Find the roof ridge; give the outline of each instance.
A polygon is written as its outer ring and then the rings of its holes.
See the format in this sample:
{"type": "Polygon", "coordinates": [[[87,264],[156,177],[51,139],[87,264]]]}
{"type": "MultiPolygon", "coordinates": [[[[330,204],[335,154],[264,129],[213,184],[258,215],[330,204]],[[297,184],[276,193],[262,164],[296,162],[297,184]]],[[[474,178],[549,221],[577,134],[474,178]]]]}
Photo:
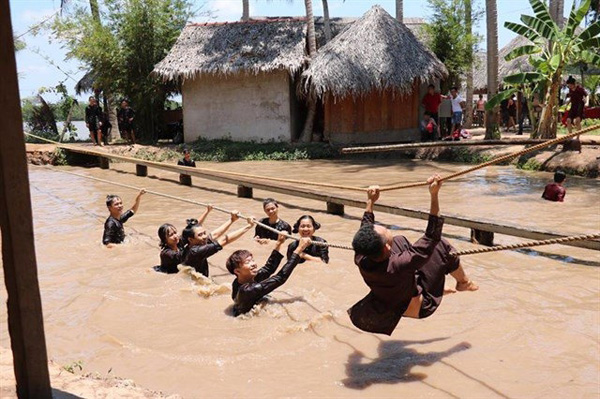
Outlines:
{"type": "Polygon", "coordinates": [[[247,24],[262,24],[266,23],[289,22],[306,22],[307,18],[305,17],[292,17],[290,18],[280,18],[255,20],[251,19],[247,21],[235,21],[215,22],[195,23],[191,23],[185,26],[222,26],[226,25],[247,24]]]}

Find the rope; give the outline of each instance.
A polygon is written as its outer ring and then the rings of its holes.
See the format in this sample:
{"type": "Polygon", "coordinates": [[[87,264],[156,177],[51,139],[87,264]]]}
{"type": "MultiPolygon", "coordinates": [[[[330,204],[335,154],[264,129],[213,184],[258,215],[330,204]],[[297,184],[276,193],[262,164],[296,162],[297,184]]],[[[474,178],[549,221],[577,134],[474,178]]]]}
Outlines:
{"type": "MultiPolygon", "coordinates": [[[[496,158],[475,166],[446,176],[441,178],[441,181],[449,180],[462,175],[467,174],[482,168],[529,153],[561,142],[584,133],[595,130],[600,129],[600,125],[595,125],[566,135],[562,137],[556,138],[510,154],[496,158]]],[[[380,188],[380,191],[389,191],[394,190],[428,185],[427,181],[420,183],[401,184],[386,186],[380,188]]]]}
{"type": "MultiPolygon", "coordinates": [[[[211,206],[213,209],[224,213],[231,214],[231,211],[226,209],[206,203],[179,197],[163,193],[150,190],[146,190],[146,193],[174,200],[176,200],[206,207],[211,206]]],[[[55,172],[64,173],[101,182],[139,191],[141,188],[94,177],[63,170],[55,170],[48,167],[42,168],[55,172]]],[[[262,227],[272,232],[283,235],[287,238],[299,241],[298,238],[273,228],[254,219],[252,219],[253,223],[262,227]]],[[[349,250],[353,250],[352,247],[344,245],[318,241],[311,241],[311,244],[319,246],[324,246],[341,249],[349,250]]],[[[239,218],[247,219],[248,217],[238,213],[239,218]]]]}
{"type": "Polygon", "coordinates": [[[552,239],[533,241],[523,243],[497,246],[460,251],[452,252],[449,254],[453,256],[458,256],[476,254],[506,250],[524,248],[554,244],[558,244],[566,242],[590,240],[600,238],[600,232],[595,234],[582,235],[565,237],[552,239]]]}

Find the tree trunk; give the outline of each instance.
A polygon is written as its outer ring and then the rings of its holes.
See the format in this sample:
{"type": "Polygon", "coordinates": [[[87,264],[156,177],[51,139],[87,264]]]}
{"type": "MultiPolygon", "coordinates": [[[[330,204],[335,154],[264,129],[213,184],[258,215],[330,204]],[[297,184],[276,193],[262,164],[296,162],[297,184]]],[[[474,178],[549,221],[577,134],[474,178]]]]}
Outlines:
{"type": "Polygon", "coordinates": [[[75,100],[73,100],[71,106],[70,106],[68,114],[63,126],[61,133],[59,137],[59,142],[63,142],[65,137],[64,137],[68,128],[71,123],[73,109],[77,103],[75,100]]]}
{"type": "MultiPolygon", "coordinates": [[[[472,61],[470,65],[467,70],[466,77],[466,109],[465,128],[471,128],[473,119],[473,47],[471,42],[469,50],[470,56],[472,61]]],[[[465,29],[470,38],[472,34],[472,11],[471,0],[465,0],[465,29]]]]}
{"type": "Polygon", "coordinates": [[[396,0],[396,18],[399,22],[403,22],[403,0],[396,0]]]}
{"type": "Polygon", "coordinates": [[[110,134],[110,138],[111,142],[121,138],[120,133],[118,126],[118,121],[116,112],[116,108],[121,104],[116,104],[114,97],[111,93],[104,91],[104,97],[106,101],[106,107],[104,111],[106,112],[109,121],[112,127],[110,134]]]}
{"type": "Polygon", "coordinates": [[[553,74],[551,85],[546,96],[545,103],[546,105],[543,110],[542,113],[538,131],[537,136],[545,139],[556,138],[558,118],[558,98],[560,85],[562,77],[562,69],[560,69],[553,74]]]}
{"type": "MultiPolygon", "coordinates": [[[[316,97],[310,92],[307,97],[308,105],[308,111],[306,120],[303,129],[301,137],[301,142],[309,142],[312,140],[312,136],[314,124],[314,120],[316,115],[316,97]]],[[[312,0],[305,0],[305,4],[307,20],[307,34],[309,54],[309,58],[313,58],[316,53],[316,44],[314,20],[312,4],[312,0]]]]}
{"type": "Polygon", "coordinates": [[[323,9],[324,21],[324,30],[326,42],[328,42],[332,39],[332,35],[330,21],[328,5],[328,1],[326,0],[322,0],[323,9]]]}
{"type": "Polygon", "coordinates": [[[249,19],[249,0],[242,0],[243,6],[243,10],[242,21],[248,21],[249,19]]]}
{"type": "Polygon", "coordinates": [[[99,9],[98,0],[89,0],[90,8],[93,20],[98,23],[100,23],[101,20],[100,19],[99,9]]]}
{"type": "MultiPolygon", "coordinates": [[[[496,0],[486,0],[486,28],[487,32],[486,36],[487,44],[487,82],[488,100],[498,93],[498,38],[497,15],[497,7],[496,0]]],[[[497,120],[497,114],[498,112],[497,107],[495,109],[486,111],[486,129],[485,140],[493,139],[496,131],[498,131],[497,120]]]]}
{"type": "Polygon", "coordinates": [[[564,23],[564,0],[549,0],[549,11],[552,18],[562,30],[564,23]]]}

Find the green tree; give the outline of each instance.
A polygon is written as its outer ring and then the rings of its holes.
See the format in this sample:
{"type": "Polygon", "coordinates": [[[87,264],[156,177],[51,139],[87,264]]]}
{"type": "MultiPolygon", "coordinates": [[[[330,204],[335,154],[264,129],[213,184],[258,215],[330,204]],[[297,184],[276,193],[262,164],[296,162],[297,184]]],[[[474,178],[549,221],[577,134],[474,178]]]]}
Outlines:
{"type": "Polygon", "coordinates": [[[540,0],[530,0],[535,16],[521,15],[522,24],[506,22],[505,27],[529,39],[531,43],[514,49],[506,56],[506,60],[511,60],[523,56],[528,56],[529,61],[535,68],[534,72],[513,74],[504,78],[504,83],[511,87],[488,102],[489,107],[497,104],[524,86],[534,87],[542,93],[546,106],[543,110],[538,130],[533,133],[533,137],[552,138],[556,137],[558,117],[558,94],[562,79],[563,73],[568,66],[580,63],[586,63],[596,67],[600,67],[600,21],[593,23],[577,35],[576,31],[590,7],[590,0],[583,1],[580,7],[576,8],[574,3],[565,26],[561,29],[551,16],[545,3],[540,0]]]}
{"type": "Polygon", "coordinates": [[[192,16],[191,3],[186,0],[130,0],[126,2],[118,0],[105,0],[99,10],[102,20],[101,25],[96,18],[91,18],[87,10],[81,6],[77,6],[68,14],[56,19],[51,28],[54,35],[63,42],[68,50],[68,57],[80,60],[95,78],[94,85],[109,93],[128,97],[136,110],[136,131],[144,141],[154,140],[158,129],[162,128],[162,114],[166,98],[176,90],[176,86],[163,84],[151,75],[154,65],[164,58],[175,42],[181,30],[192,16]]]}
{"type": "MultiPolygon", "coordinates": [[[[451,86],[460,86],[461,79],[472,67],[477,44],[480,39],[477,35],[472,34],[468,28],[466,20],[467,16],[466,7],[470,4],[470,0],[428,0],[432,16],[428,24],[424,26],[428,46],[445,65],[449,73],[447,80],[443,82],[441,89],[446,93],[451,86]]],[[[482,13],[478,11],[471,11],[471,23],[475,23],[481,18],[482,13]]]]}

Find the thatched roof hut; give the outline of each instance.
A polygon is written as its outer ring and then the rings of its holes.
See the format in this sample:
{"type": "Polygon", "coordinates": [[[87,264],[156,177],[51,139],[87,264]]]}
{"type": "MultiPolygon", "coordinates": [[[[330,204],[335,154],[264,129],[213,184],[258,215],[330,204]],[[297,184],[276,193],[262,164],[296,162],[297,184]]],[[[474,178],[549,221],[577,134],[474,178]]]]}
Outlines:
{"type": "Polygon", "coordinates": [[[302,75],[306,87],[320,98],[327,93],[335,97],[358,96],[373,91],[391,89],[402,94],[412,93],[415,80],[423,82],[444,78],[448,74],[444,65],[415,36],[406,26],[395,19],[381,7],[375,5],[366,14],[348,27],[320,50],[312,61],[310,66],[302,75]]]}

